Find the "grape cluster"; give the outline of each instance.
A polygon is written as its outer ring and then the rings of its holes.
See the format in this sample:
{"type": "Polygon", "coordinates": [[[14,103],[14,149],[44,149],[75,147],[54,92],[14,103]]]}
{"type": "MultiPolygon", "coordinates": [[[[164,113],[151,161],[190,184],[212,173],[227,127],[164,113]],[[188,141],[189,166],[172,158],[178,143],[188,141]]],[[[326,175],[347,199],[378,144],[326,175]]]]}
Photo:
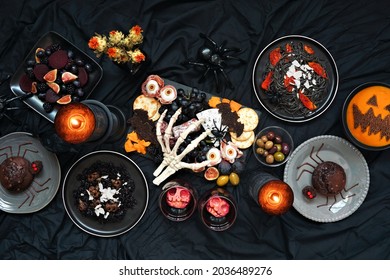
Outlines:
{"type": "Polygon", "coordinates": [[[164,120],[168,122],[176,111],[181,107],[182,109],[182,114],[179,115],[176,124],[181,124],[197,116],[195,115],[207,108],[206,93],[202,92],[196,88],[192,88],[191,91],[186,91],[180,87],[177,91],[177,98],[170,104],[162,105],[158,112],[162,113],[166,109],[168,110],[166,116],[164,120]]]}

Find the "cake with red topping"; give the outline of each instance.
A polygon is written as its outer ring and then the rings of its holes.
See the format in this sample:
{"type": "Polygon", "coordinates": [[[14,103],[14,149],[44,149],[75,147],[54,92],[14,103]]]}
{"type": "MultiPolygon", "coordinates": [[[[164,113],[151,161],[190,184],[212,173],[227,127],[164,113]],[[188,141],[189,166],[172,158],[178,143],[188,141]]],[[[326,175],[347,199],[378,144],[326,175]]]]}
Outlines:
{"type": "Polygon", "coordinates": [[[31,184],[34,178],[35,174],[37,174],[41,171],[42,167],[42,161],[35,161],[31,163],[26,159],[19,156],[10,157],[3,161],[0,167],[0,182],[3,187],[8,190],[14,192],[21,192],[27,189],[31,184]]]}

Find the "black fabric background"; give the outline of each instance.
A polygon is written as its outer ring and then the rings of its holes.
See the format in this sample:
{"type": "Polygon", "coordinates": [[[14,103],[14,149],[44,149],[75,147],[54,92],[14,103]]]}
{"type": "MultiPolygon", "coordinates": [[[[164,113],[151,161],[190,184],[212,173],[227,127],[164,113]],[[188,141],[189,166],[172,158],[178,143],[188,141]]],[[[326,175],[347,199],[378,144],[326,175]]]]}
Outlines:
{"type": "MultiPolygon", "coordinates": [[[[201,73],[196,69],[180,64],[189,57],[193,57],[204,42],[197,35],[201,32],[208,34],[217,42],[228,41],[228,45],[242,48],[241,56],[247,64],[225,68],[236,90],[225,89],[220,95],[262,111],[260,126],[279,125],[286,128],[292,133],[296,146],[312,137],[327,134],[345,137],[341,122],[342,105],[348,94],[358,85],[370,81],[390,82],[390,9],[386,1],[375,0],[367,1],[294,1],[254,0],[176,1],[160,0],[142,1],[138,0],[31,1],[0,1],[0,72],[2,76],[13,73],[41,35],[51,30],[56,31],[95,58],[94,54],[88,49],[87,42],[94,32],[105,34],[115,28],[126,32],[135,22],[144,28],[145,41],[143,48],[151,57],[152,63],[139,79],[134,79],[106,58],[96,59],[104,70],[104,76],[91,98],[120,107],[128,118],[131,114],[131,104],[140,91],[140,82],[149,74],[155,74],[215,94],[214,79],[209,75],[203,85],[197,83],[201,73]],[[318,41],[328,48],[337,63],[340,79],[338,93],[332,105],[322,116],[304,124],[290,124],[277,120],[262,109],[253,92],[251,78],[253,64],[259,52],[270,42],[282,36],[292,34],[305,35],[318,41]]],[[[281,217],[270,216],[261,211],[248,194],[244,177],[239,187],[231,190],[239,204],[239,214],[235,225],[226,232],[213,232],[205,228],[197,215],[183,223],[174,223],[165,219],[158,208],[157,200],[160,190],[151,183],[155,166],[152,161],[134,154],[128,154],[142,169],[150,184],[150,202],[144,217],[134,229],[123,235],[112,238],[98,238],[85,233],[73,224],[65,212],[60,191],[49,205],[38,213],[22,215],[0,212],[0,259],[390,259],[390,199],[389,150],[378,153],[363,152],[369,165],[371,180],[370,188],[365,201],[353,215],[339,222],[323,224],[306,219],[293,209],[281,217]]],[[[28,131],[41,138],[53,133],[52,124],[25,106],[12,115],[23,123],[17,127],[4,118],[0,120],[0,137],[15,131],[28,131]]],[[[115,143],[58,153],[63,175],[75,160],[93,150],[108,149],[124,153],[123,139],[115,143]]],[[[193,181],[200,193],[211,187],[204,180],[188,173],[180,174],[193,181]]],[[[248,171],[262,168],[251,154],[248,160],[248,171]]],[[[0,87],[1,94],[12,96],[7,82],[0,87]]],[[[280,178],[283,174],[283,167],[272,170],[280,178]]]]}

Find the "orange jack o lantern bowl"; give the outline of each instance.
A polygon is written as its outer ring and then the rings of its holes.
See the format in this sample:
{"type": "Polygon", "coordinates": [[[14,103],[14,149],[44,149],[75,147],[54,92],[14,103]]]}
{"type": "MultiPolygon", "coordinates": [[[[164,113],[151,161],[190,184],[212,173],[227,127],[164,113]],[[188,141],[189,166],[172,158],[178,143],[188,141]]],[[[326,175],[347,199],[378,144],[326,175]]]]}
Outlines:
{"type": "Polygon", "coordinates": [[[369,82],[361,85],[354,89],[347,98],[343,106],[342,117],[344,129],[349,139],[357,146],[367,150],[378,151],[386,149],[390,147],[390,85],[378,82],[369,82]]]}

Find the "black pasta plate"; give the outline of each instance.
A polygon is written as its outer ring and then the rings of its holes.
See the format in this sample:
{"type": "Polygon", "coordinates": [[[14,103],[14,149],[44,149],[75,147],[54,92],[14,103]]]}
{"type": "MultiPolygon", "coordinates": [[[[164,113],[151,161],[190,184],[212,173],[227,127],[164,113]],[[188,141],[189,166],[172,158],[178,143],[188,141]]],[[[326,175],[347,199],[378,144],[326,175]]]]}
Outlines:
{"type": "Polygon", "coordinates": [[[252,81],[255,94],[258,100],[265,110],[275,117],[284,121],[295,123],[305,122],[313,119],[319,116],[327,110],[335,98],[337,92],[339,81],[339,76],[336,64],[331,54],[324,46],[314,39],[300,35],[288,35],[275,40],[266,46],[259,54],[255,62],[252,75],[252,81]],[[292,42],[300,42],[304,44],[309,44],[315,52],[316,57],[325,63],[323,66],[325,69],[328,77],[328,81],[326,91],[326,96],[321,104],[317,104],[317,109],[307,114],[292,114],[278,108],[270,102],[261,86],[269,59],[270,52],[276,48],[292,42]]]}
{"type": "MultiPolygon", "coordinates": [[[[100,81],[103,75],[103,70],[99,64],[84,52],[62,36],[54,31],[50,31],[42,36],[33,47],[24,60],[19,66],[10,81],[10,87],[13,93],[18,97],[22,97],[27,94],[20,88],[19,82],[27,67],[27,61],[35,58],[35,52],[37,48],[45,48],[54,44],[60,44],[63,49],[72,50],[76,57],[83,59],[85,62],[90,64],[92,69],[90,73],[88,73],[88,83],[83,87],[84,93],[83,100],[87,99],[91,94],[100,81]]],[[[54,122],[54,119],[61,105],[55,105],[54,109],[49,113],[44,110],[43,105],[43,101],[38,98],[39,97],[35,95],[24,100],[27,105],[51,122],[54,122]]]]}
{"type": "Polygon", "coordinates": [[[66,211],[73,222],[82,230],[92,235],[102,237],[111,237],[121,235],[135,227],[142,218],[147,208],[149,197],[149,191],[147,182],[143,173],[136,163],[129,158],[120,153],[112,151],[103,150],[90,153],[82,157],[73,164],[65,176],[62,191],[63,201],[66,211]],[[133,209],[128,209],[124,218],[120,221],[101,223],[96,219],[84,216],[79,210],[76,204],[73,195],[74,191],[79,187],[80,183],[76,178],[84,169],[88,168],[97,161],[106,162],[110,162],[117,166],[122,166],[127,169],[135,183],[135,190],[133,195],[136,200],[136,203],[133,209]]]}

